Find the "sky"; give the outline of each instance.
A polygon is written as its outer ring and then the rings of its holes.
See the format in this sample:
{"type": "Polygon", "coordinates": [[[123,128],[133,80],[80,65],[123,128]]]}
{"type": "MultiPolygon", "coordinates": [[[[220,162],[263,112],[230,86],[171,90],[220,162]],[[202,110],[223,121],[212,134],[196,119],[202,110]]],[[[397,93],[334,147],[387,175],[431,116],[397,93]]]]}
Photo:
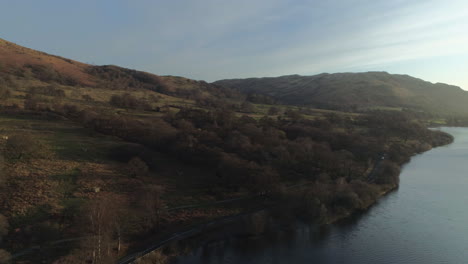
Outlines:
{"type": "Polygon", "coordinates": [[[411,75],[432,82],[441,82],[456,85],[468,90],[468,0],[239,0],[18,0],[0,0],[0,38],[28,47],[84,62],[99,65],[111,64],[150,72],[161,75],[177,75],[200,80],[213,81],[221,79],[288,75],[292,74],[311,75],[321,73],[379,71],[411,75]]]}

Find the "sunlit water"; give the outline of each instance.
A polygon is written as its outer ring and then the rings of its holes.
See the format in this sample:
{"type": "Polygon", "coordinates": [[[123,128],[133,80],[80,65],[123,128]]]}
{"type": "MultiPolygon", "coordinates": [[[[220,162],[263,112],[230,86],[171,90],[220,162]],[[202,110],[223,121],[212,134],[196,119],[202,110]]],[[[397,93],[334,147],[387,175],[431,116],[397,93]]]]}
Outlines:
{"type": "Polygon", "coordinates": [[[380,200],[378,204],[362,215],[345,224],[333,225],[326,233],[313,231],[308,227],[300,227],[287,238],[274,240],[268,239],[235,241],[231,239],[215,245],[204,246],[195,250],[191,255],[181,257],[175,262],[180,264],[223,263],[275,263],[334,263],[362,263],[367,264],[384,263],[415,263],[419,264],[446,263],[468,263],[468,128],[443,128],[443,130],[455,136],[455,142],[451,145],[440,147],[416,156],[404,168],[400,176],[400,188],[380,200]]]}

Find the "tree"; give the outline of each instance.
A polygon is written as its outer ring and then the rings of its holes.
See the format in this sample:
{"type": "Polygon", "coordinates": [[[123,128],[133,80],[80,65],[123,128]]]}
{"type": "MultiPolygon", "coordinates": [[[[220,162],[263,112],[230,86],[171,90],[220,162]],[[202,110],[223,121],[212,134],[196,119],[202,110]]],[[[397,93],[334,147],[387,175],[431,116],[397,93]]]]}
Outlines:
{"type": "Polygon", "coordinates": [[[247,101],[246,101],[242,103],[241,107],[241,111],[247,113],[251,113],[255,111],[255,106],[251,103],[247,101]]]}
{"type": "Polygon", "coordinates": [[[291,120],[291,121],[296,122],[303,118],[303,116],[300,111],[291,109],[289,109],[285,112],[285,116],[291,120]]]}
{"type": "Polygon", "coordinates": [[[274,106],[270,107],[268,111],[268,115],[278,115],[280,111],[280,109],[274,106]]]}
{"type": "Polygon", "coordinates": [[[130,175],[132,177],[143,177],[148,175],[148,174],[149,169],[146,163],[138,157],[133,157],[128,163],[127,167],[130,175]]]}
{"type": "Polygon", "coordinates": [[[399,183],[399,179],[400,169],[398,165],[393,162],[386,160],[381,163],[379,170],[377,172],[376,184],[383,184],[398,185],[399,183]]]}
{"type": "Polygon", "coordinates": [[[254,165],[255,164],[250,164],[251,168],[247,182],[248,185],[246,186],[252,193],[264,195],[277,189],[279,185],[279,174],[274,170],[271,167],[254,165]]]}
{"type": "Polygon", "coordinates": [[[8,220],[4,215],[0,214],[0,242],[1,242],[3,237],[7,235],[9,230],[9,225],[8,220]]]}
{"type": "Polygon", "coordinates": [[[247,183],[251,170],[251,164],[246,160],[239,158],[237,155],[228,153],[222,153],[221,159],[218,168],[217,175],[220,180],[221,185],[226,188],[236,190],[247,183]]]}
{"type": "MultiPolygon", "coordinates": [[[[4,236],[8,234],[9,229],[9,225],[8,220],[6,217],[1,214],[0,215],[0,245],[2,241],[4,236]]],[[[6,251],[2,249],[0,249],[0,264],[5,264],[10,263],[10,261],[11,255],[6,251]]]]}
{"type": "Polygon", "coordinates": [[[338,187],[334,194],[332,204],[336,207],[334,208],[339,207],[350,210],[357,208],[358,208],[361,203],[361,202],[357,194],[353,192],[353,191],[350,187],[350,186],[345,183],[341,186],[338,186],[338,187]]]}
{"type": "Polygon", "coordinates": [[[326,205],[322,203],[322,202],[314,193],[310,192],[305,192],[302,197],[301,202],[302,210],[299,210],[303,213],[300,216],[305,218],[306,220],[315,222],[321,224],[325,223],[327,218],[327,209],[326,205]]]}
{"type": "Polygon", "coordinates": [[[152,108],[151,106],[146,100],[137,98],[129,93],[126,93],[122,95],[114,95],[111,97],[109,102],[112,106],[121,108],[132,109],[136,109],[151,110],[152,108]]]}
{"type": "Polygon", "coordinates": [[[7,81],[0,77],[0,100],[4,100],[9,98],[11,95],[10,89],[8,89],[8,86],[7,81]]]}
{"type": "Polygon", "coordinates": [[[114,256],[111,253],[110,248],[110,244],[115,226],[113,224],[113,220],[116,216],[115,204],[109,197],[100,197],[95,200],[90,202],[85,208],[84,214],[85,218],[85,227],[91,236],[84,246],[89,249],[90,247],[92,263],[109,263],[114,260],[114,256]]]}
{"type": "Polygon", "coordinates": [[[121,250],[122,240],[123,235],[124,231],[123,225],[124,221],[124,216],[126,212],[122,212],[125,210],[119,210],[119,211],[115,216],[112,222],[113,226],[114,233],[115,237],[117,240],[117,244],[116,251],[117,249],[117,254],[119,254],[121,250]]]}
{"type": "Polygon", "coordinates": [[[3,155],[0,154],[0,188],[4,185],[8,177],[8,174],[6,170],[5,161],[3,155]]]}

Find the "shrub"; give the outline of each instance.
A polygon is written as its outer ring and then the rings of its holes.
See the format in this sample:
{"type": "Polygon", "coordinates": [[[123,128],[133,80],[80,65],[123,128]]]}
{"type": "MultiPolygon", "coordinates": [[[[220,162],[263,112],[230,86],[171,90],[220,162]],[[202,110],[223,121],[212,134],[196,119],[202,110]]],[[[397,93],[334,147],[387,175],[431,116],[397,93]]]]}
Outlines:
{"type": "Polygon", "coordinates": [[[89,102],[93,102],[94,100],[90,95],[86,94],[81,96],[84,101],[89,102]]]}
{"type": "Polygon", "coordinates": [[[29,110],[34,110],[38,109],[39,101],[37,97],[30,94],[29,93],[27,97],[26,95],[26,98],[24,102],[24,109],[29,110]]]}
{"type": "Polygon", "coordinates": [[[142,160],[138,157],[133,157],[128,163],[128,170],[131,177],[140,177],[147,176],[149,170],[147,164],[142,160]]]}
{"type": "Polygon", "coordinates": [[[17,134],[10,136],[7,141],[5,145],[5,153],[6,157],[12,160],[19,160],[32,158],[40,156],[41,150],[41,145],[36,138],[34,138],[31,134],[25,133],[17,133],[17,134]]]}
{"type": "Polygon", "coordinates": [[[138,109],[151,110],[151,105],[143,99],[139,99],[135,97],[128,93],[126,93],[122,95],[113,95],[110,99],[109,103],[113,106],[121,108],[134,109],[138,109]]]}
{"type": "Polygon", "coordinates": [[[115,147],[114,147],[110,150],[109,155],[110,158],[120,162],[127,162],[131,160],[132,158],[137,157],[145,157],[146,153],[145,147],[141,145],[135,144],[125,144],[123,145],[119,145],[115,147]]]}

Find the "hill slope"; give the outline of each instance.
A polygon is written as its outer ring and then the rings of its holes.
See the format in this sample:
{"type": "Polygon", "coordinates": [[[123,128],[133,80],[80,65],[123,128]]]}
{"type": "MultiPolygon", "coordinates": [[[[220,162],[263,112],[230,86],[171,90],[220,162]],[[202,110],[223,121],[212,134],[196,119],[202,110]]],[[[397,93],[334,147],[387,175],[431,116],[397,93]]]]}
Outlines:
{"type": "Polygon", "coordinates": [[[349,73],[323,74],[312,76],[293,75],[268,78],[231,79],[218,81],[214,83],[244,92],[261,94],[270,96],[282,103],[287,104],[303,105],[336,109],[359,109],[385,106],[390,107],[404,107],[441,113],[468,113],[468,92],[464,91],[458,87],[439,83],[434,84],[406,75],[395,75],[384,72],[370,72],[366,73],[349,73]]]}
{"type": "Polygon", "coordinates": [[[225,96],[216,85],[209,84],[203,81],[198,81],[176,76],[160,76],[142,71],[138,71],[112,65],[96,66],[83,63],[23,47],[8,41],[0,39],[0,78],[18,78],[29,81],[25,85],[31,84],[34,86],[38,84],[30,81],[39,81],[45,83],[49,83],[53,82],[58,84],[70,86],[95,87],[116,90],[132,90],[141,88],[154,91],[165,94],[181,97],[206,98],[212,96],[225,96]]]}
{"type": "Polygon", "coordinates": [[[10,42],[0,39],[0,72],[4,74],[10,74],[20,76],[29,75],[40,75],[44,78],[54,78],[58,79],[59,75],[64,78],[62,81],[71,83],[72,82],[87,85],[95,85],[90,75],[86,74],[85,70],[89,65],[71,60],[52,55],[20,46],[10,42]]]}

